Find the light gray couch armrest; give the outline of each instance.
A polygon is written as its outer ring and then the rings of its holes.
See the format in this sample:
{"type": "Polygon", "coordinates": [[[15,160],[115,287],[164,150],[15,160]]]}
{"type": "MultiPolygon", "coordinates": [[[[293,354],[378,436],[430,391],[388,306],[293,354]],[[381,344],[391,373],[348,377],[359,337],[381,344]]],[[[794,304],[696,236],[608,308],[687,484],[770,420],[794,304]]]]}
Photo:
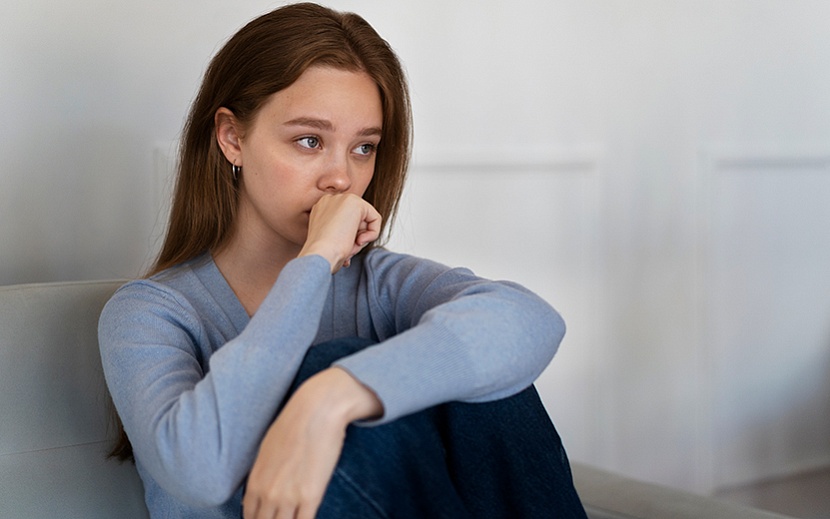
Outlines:
{"type": "Polygon", "coordinates": [[[572,467],[575,486],[582,500],[590,519],[788,519],[786,516],[713,499],[666,487],[643,482],[578,463],[572,463],[572,467]]]}

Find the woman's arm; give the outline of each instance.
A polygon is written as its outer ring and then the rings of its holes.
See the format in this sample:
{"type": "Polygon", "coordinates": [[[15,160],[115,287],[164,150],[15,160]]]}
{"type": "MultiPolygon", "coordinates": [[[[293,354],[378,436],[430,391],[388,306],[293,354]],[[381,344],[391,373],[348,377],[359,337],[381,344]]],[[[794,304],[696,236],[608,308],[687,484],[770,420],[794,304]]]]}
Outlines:
{"type": "Polygon", "coordinates": [[[454,400],[474,402],[498,399],[516,393],[531,384],[547,366],[557,350],[565,332],[565,322],[550,305],[534,293],[514,283],[492,281],[476,277],[467,269],[451,269],[435,262],[375,249],[365,257],[367,305],[379,344],[335,363],[349,372],[378,395],[384,406],[384,414],[379,424],[440,403],[454,400]]]}
{"type": "MultiPolygon", "coordinates": [[[[244,517],[250,519],[283,517],[314,519],[342,449],[346,427],[353,421],[383,415],[382,404],[374,393],[341,368],[328,368],[305,381],[291,397],[264,438],[249,477],[243,503],[244,517]]],[[[314,206],[311,212],[307,238],[299,256],[317,255],[329,263],[332,275],[350,264],[352,257],[378,236],[382,218],[368,202],[353,194],[324,195],[314,206]]]]}
{"type": "Polygon", "coordinates": [[[261,441],[286,393],[309,345],[313,342],[331,279],[329,263],[316,256],[289,262],[259,310],[241,334],[225,344],[222,335],[235,333],[231,325],[218,334],[215,330],[226,317],[219,308],[214,315],[204,315],[211,295],[200,284],[178,290],[148,280],[128,284],[107,304],[99,323],[99,337],[104,369],[112,397],[139,461],[159,485],[185,502],[200,506],[217,505],[227,500],[239,486],[250,469],[261,441]],[[182,291],[199,298],[200,310],[196,310],[182,291]]]}
{"type": "MultiPolygon", "coordinates": [[[[195,505],[214,505],[224,503],[236,490],[252,466],[259,444],[280,406],[304,356],[317,333],[332,274],[378,235],[381,217],[373,207],[355,195],[324,196],[311,211],[307,244],[298,258],[287,264],[254,316],[237,338],[209,340],[208,328],[226,315],[208,315],[215,293],[203,286],[187,287],[192,301],[176,290],[148,281],[134,283],[117,293],[104,310],[99,327],[102,357],[112,396],[137,457],[159,485],[182,500],[195,505]],[[203,359],[209,357],[208,370],[203,359]]],[[[339,368],[321,380],[338,381],[340,390],[351,381],[352,391],[341,391],[342,395],[365,395],[367,390],[339,368]]],[[[372,395],[362,403],[375,406],[379,401],[372,395]]],[[[318,412],[327,413],[332,410],[325,401],[318,412]]],[[[303,386],[301,394],[310,392],[303,386]]]]}

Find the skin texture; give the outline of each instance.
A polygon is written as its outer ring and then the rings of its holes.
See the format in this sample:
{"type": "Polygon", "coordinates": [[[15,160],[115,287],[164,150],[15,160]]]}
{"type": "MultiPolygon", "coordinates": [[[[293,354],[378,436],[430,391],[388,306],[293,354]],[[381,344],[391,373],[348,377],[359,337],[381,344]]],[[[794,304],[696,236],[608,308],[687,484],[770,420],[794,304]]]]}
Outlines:
{"type": "MultiPolygon", "coordinates": [[[[228,162],[241,167],[239,209],[229,243],[214,255],[214,260],[250,316],[254,314],[287,262],[299,256],[318,254],[330,262],[332,274],[348,264],[351,258],[379,235],[382,217],[371,205],[361,198],[372,178],[382,122],[382,111],[379,90],[368,74],[313,66],[289,87],[273,95],[247,127],[241,124],[229,109],[220,108],[215,115],[217,140],[228,162]]],[[[330,368],[310,378],[297,390],[266,433],[249,477],[243,505],[245,519],[314,517],[338,459],[349,422],[383,414],[382,405],[373,392],[340,368],[330,368]]]]}

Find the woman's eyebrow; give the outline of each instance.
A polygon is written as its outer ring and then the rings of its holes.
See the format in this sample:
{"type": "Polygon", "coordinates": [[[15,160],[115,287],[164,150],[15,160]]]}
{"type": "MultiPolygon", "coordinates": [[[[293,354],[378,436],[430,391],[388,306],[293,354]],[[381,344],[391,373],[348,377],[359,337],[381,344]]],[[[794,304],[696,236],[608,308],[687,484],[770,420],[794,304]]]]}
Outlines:
{"type": "MultiPolygon", "coordinates": [[[[331,132],[335,130],[334,126],[329,120],[306,117],[299,117],[283,123],[283,126],[295,126],[308,127],[331,132]]],[[[382,129],[379,127],[369,127],[363,129],[358,132],[358,136],[369,136],[382,135],[382,129]]]]}
{"type": "Polygon", "coordinates": [[[303,117],[299,117],[286,122],[282,125],[287,126],[297,126],[310,127],[322,130],[330,131],[334,131],[334,126],[330,121],[322,119],[303,117]]]}
{"type": "Polygon", "coordinates": [[[359,132],[358,133],[359,136],[381,136],[382,134],[382,129],[379,127],[371,127],[363,129],[359,132]]]}

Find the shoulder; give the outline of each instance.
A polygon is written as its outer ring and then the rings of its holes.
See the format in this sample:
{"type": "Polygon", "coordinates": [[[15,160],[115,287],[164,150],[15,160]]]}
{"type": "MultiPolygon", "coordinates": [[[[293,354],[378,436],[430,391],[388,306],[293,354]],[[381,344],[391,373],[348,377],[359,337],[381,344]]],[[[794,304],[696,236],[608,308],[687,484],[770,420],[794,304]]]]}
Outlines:
{"type": "Polygon", "coordinates": [[[448,302],[464,300],[465,309],[495,310],[501,312],[514,311],[518,314],[556,322],[556,326],[564,329],[564,324],[556,311],[546,301],[533,291],[515,282],[504,280],[493,280],[477,276],[468,268],[447,266],[437,262],[404,254],[394,253],[384,249],[373,249],[366,257],[365,270],[369,279],[369,285],[383,301],[401,301],[402,297],[420,313],[448,302]]]}
{"type": "Polygon", "coordinates": [[[471,304],[500,304],[499,301],[514,301],[517,295],[521,298],[526,296],[529,291],[513,283],[501,281],[495,281],[477,276],[468,268],[448,266],[439,262],[410,255],[391,252],[384,249],[374,249],[367,254],[364,263],[364,270],[370,294],[376,298],[384,309],[408,309],[419,315],[428,310],[447,302],[464,298],[471,304]]]}
{"type": "Polygon", "coordinates": [[[471,279],[476,277],[469,269],[457,267],[451,267],[435,261],[407,254],[393,252],[383,248],[377,248],[369,251],[364,260],[364,269],[370,281],[401,282],[424,284],[428,284],[440,277],[447,276],[471,279]]]}
{"type": "Polygon", "coordinates": [[[180,327],[193,328],[198,326],[197,313],[190,301],[199,284],[198,278],[193,271],[193,265],[189,262],[166,270],[149,278],[130,281],[118,289],[104,307],[99,324],[99,331],[123,327],[130,323],[147,325],[160,320],[176,322],[180,327]]]}

